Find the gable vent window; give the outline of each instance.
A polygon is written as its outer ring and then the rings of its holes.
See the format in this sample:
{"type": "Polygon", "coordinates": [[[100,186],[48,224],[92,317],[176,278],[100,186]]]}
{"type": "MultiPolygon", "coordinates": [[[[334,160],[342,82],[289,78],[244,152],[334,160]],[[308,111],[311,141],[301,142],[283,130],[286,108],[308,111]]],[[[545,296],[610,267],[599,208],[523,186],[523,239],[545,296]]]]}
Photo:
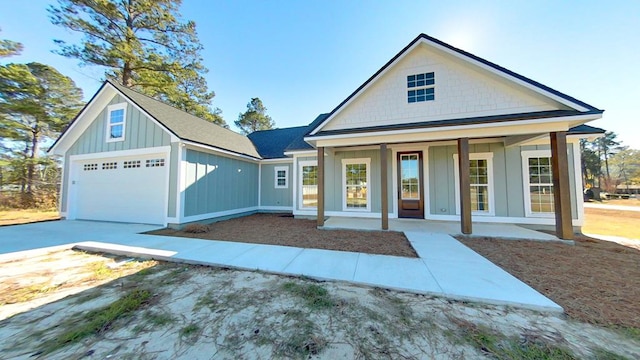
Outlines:
{"type": "Polygon", "coordinates": [[[165,166],[165,159],[148,159],[150,160],[146,160],[146,167],[161,167],[165,166]]]}
{"type": "Polygon", "coordinates": [[[106,163],[102,163],[102,170],[115,169],[117,169],[117,162],[108,162],[106,163]]]}
{"type": "Polygon", "coordinates": [[[407,76],[408,99],[408,103],[431,101],[435,99],[435,76],[434,72],[412,75],[407,76]]]}
{"type": "Polygon", "coordinates": [[[141,164],[140,165],[140,160],[135,160],[133,161],[124,161],[123,163],[123,167],[126,168],[140,168],[141,164]]]}
{"type": "Polygon", "coordinates": [[[84,164],[83,170],[85,171],[89,171],[98,170],[98,164],[96,163],[92,163],[94,164],[84,164]]]}
{"type": "Polygon", "coordinates": [[[107,112],[107,127],[106,142],[123,141],[125,138],[126,116],[127,103],[119,103],[121,104],[109,105],[107,112]]]}

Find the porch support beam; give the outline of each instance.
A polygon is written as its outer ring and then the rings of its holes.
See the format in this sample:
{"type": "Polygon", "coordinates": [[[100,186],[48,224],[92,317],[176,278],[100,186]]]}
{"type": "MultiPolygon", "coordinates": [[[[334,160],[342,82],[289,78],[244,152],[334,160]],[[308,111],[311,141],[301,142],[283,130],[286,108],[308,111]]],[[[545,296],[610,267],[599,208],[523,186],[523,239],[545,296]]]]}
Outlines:
{"type": "Polygon", "coordinates": [[[459,191],[460,195],[460,209],[461,231],[464,234],[472,234],[471,203],[470,178],[469,146],[469,138],[459,138],[457,143],[458,147],[459,183],[460,187],[459,191]]]}
{"type": "Polygon", "coordinates": [[[318,178],[317,201],[317,227],[324,227],[324,198],[325,188],[324,175],[325,171],[324,166],[324,147],[317,147],[317,174],[318,178]]]}
{"type": "Polygon", "coordinates": [[[389,227],[388,222],[388,177],[387,143],[380,144],[380,157],[381,193],[381,225],[383,230],[388,230],[389,227]]]}
{"type": "Polygon", "coordinates": [[[550,132],[552,160],[552,177],[554,193],[555,222],[556,224],[556,236],[561,239],[573,240],[573,231],[571,215],[571,203],[569,177],[568,173],[569,169],[566,138],[566,132],[550,132]]]}

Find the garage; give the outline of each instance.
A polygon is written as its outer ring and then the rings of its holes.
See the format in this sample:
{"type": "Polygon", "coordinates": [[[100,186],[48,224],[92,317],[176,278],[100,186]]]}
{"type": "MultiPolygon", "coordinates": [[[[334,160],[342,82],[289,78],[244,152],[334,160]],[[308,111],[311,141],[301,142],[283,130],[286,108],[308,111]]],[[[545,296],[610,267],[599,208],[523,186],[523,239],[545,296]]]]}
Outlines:
{"type": "Polygon", "coordinates": [[[159,153],[136,156],[87,159],[74,161],[71,182],[70,218],[91,220],[153,224],[162,224],[166,223],[168,184],[168,158],[166,153],[159,153]]]}

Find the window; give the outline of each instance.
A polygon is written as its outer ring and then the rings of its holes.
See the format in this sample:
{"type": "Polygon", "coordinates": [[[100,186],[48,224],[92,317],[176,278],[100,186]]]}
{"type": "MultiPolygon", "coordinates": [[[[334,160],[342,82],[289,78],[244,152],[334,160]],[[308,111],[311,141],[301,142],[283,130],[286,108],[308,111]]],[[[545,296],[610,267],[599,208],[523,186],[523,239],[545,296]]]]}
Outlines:
{"type": "Polygon", "coordinates": [[[107,163],[102,163],[102,170],[117,169],[117,162],[105,162],[107,163]]]}
{"type": "Polygon", "coordinates": [[[400,157],[402,174],[401,175],[401,190],[402,188],[401,196],[402,200],[420,200],[420,192],[419,171],[420,167],[419,162],[420,154],[414,153],[412,154],[401,154],[400,157]]]}
{"type": "Polygon", "coordinates": [[[317,161],[300,161],[300,182],[301,186],[300,199],[300,208],[305,209],[313,208],[313,209],[317,208],[318,194],[318,176],[317,161]]]}
{"type": "Polygon", "coordinates": [[[83,169],[85,171],[91,171],[98,170],[98,164],[96,163],[92,163],[94,164],[84,164],[83,169]]]}
{"type": "Polygon", "coordinates": [[[344,188],[343,195],[343,211],[370,211],[370,202],[368,188],[370,181],[370,158],[364,159],[342,159],[343,184],[344,188]]]}
{"type": "Polygon", "coordinates": [[[275,181],[274,179],[275,188],[278,189],[284,189],[288,188],[288,170],[289,170],[288,166],[275,166],[274,169],[275,181]]]}
{"type": "Polygon", "coordinates": [[[161,167],[165,166],[165,159],[163,158],[159,159],[152,159],[146,160],[146,167],[161,167]]]}
{"type": "Polygon", "coordinates": [[[123,168],[140,168],[140,160],[134,160],[130,161],[124,161],[123,164],[123,168]]]}
{"type": "Polygon", "coordinates": [[[125,102],[120,104],[112,105],[108,107],[107,138],[106,142],[123,141],[125,137],[126,109],[127,105],[125,102]]]}
{"type": "Polygon", "coordinates": [[[525,214],[528,216],[553,216],[554,212],[554,199],[551,160],[550,151],[542,150],[536,151],[522,151],[523,165],[523,174],[525,189],[524,188],[525,200],[525,214]]]}
{"type": "MultiPolygon", "coordinates": [[[[471,209],[473,214],[478,215],[495,215],[493,187],[493,170],[492,163],[493,153],[471,153],[469,156],[470,185],[471,197],[471,209]]],[[[460,214],[459,168],[458,165],[458,154],[454,154],[455,191],[456,214],[460,214]]]]}
{"type": "Polygon", "coordinates": [[[428,73],[416,74],[407,76],[408,99],[408,103],[431,101],[435,99],[435,75],[433,71],[428,73]]]}

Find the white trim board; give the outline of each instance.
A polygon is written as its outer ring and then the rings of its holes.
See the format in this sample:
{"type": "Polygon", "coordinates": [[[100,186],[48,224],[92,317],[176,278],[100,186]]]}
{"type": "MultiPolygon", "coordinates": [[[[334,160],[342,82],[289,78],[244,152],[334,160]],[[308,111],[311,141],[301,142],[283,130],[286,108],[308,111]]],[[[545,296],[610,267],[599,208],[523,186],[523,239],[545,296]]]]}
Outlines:
{"type": "Polygon", "coordinates": [[[341,160],[342,171],[342,180],[340,185],[342,188],[342,210],[345,212],[371,212],[371,171],[372,173],[371,164],[371,158],[347,158],[341,160]],[[348,208],[347,203],[346,165],[353,165],[356,164],[366,164],[366,208],[348,208]]]}
{"type": "Polygon", "coordinates": [[[136,149],[102,152],[86,154],[70,155],[69,157],[69,161],[75,161],[88,160],[102,158],[127,157],[132,156],[146,155],[159,153],[165,154],[169,154],[171,150],[171,146],[162,146],[160,147],[156,147],[136,149]]]}
{"type": "MultiPolygon", "coordinates": [[[[488,212],[476,211],[472,211],[472,215],[481,216],[494,216],[495,214],[494,178],[493,165],[493,160],[494,152],[484,152],[482,153],[469,153],[469,160],[487,160],[487,172],[488,182],[487,187],[489,200],[488,201],[489,210],[488,212]]],[[[455,207],[456,215],[460,215],[460,190],[459,167],[458,153],[453,153],[454,169],[454,179],[455,207]]]]}

